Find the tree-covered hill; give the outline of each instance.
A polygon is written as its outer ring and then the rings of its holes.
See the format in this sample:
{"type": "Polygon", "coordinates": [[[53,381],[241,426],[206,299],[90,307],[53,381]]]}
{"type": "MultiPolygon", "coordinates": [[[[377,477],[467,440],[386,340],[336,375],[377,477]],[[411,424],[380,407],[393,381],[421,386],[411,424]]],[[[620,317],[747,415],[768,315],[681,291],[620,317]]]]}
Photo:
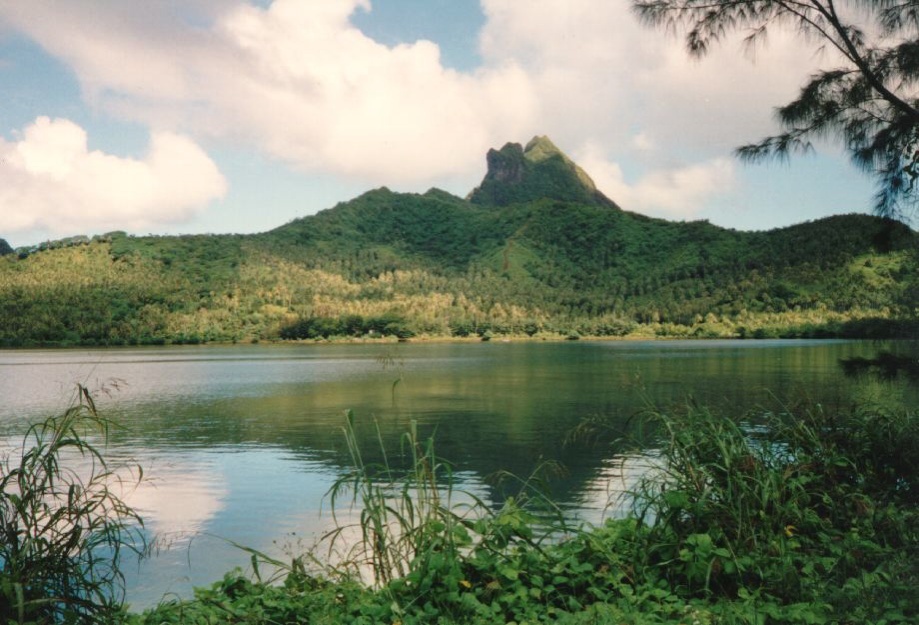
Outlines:
{"type": "Polygon", "coordinates": [[[862,215],[843,215],[768,232],[736,232],[701,222],[677,223],[624,212],[597,191],[588,176],[543,137],[522,148],[514,143],[491,155],[485,181],[465,200],[435,189],[423,194],[400,194],[382,188],[262,234],[135,237],[116,232],[94,238],[74,237],[0,257],[0,344],[98,344],[227,341],[342,336],[483,335],[555,333],[565,335],[815,336],[905,332],[913,317],[916,234],[900,223],[862,215]],[[520,162],[507,173],[507,156],[520,162]]]}

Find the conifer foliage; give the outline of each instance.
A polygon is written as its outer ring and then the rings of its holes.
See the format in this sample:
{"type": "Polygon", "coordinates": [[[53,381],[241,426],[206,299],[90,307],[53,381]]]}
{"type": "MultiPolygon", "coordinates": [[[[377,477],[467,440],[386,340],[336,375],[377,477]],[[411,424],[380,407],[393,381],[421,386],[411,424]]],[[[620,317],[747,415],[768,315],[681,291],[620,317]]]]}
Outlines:
{"type": "Polygon", "coordinates": [[[752,48],[764,41],[773,29],[795,29],[802,38],[830,52],[835,65],[812,75],[793,101],[777,109],[777,117],[783,132],[737,149],[740,158],[752,161],[810,151],[814,139],[827,137],[840,140],[856,165],[877,178],[876,209],[880,215],[902,217],[917,204],[915,182],[919,172],[919,21],[919,2],[914,0],[635,0],[632,7],[645,24],[682,33],[690,54],[701,56],[732,32],[742,33],[746,44],[752,48]]]}

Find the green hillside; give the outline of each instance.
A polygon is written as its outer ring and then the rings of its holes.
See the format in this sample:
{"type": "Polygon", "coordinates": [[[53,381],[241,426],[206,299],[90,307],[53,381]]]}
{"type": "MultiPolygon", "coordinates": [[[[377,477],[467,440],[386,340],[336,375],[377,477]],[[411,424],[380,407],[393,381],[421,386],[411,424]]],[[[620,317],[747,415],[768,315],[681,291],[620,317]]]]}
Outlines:
{"type": "Polygon", "coordinates": [[[589,177],[545,138],[536,138],[524,148],[514,143],[488,154],[489,172],[467,201],[435,189],[423,194],[398,194],[383,188],[263,234],[135,237],[119,233],[54,241],[0,258],[0,345],[102,344],[264,340],[279,338],[506,335],[589,336],[771,336],[898,335],[910,332],[913,315],[916,235],[902,224],[865,215],[843,215],[768,232],[736,232],[703,222],[675,223],[625,212],[597,191],[589,177]]]}

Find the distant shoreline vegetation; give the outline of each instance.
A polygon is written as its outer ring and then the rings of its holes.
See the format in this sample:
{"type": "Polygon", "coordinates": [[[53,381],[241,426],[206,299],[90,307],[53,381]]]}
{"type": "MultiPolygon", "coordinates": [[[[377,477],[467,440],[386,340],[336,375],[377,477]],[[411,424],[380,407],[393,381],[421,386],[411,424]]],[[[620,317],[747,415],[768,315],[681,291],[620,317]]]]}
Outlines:
{"type": "Polygon", "coordinates": [[[350,316],[342,318],[304,318],[282,328],[278,337],[267,339],[208,339],[196,335],[162,336],[145,336],[111,340],[93,338],[50,341],[0,339],[0,348],[46,348],[240,344],[289,343],[311,344],[322,343],[445,342],[619,340],[725,339],[738,340],[789,339],[844,339],[891,340],[919,338],[919,321],[882,318],[835,319],[821,323],[783,323],[783,319],[765,318],[748,325],[738,325],[728,320],[721,322],[707,322],[692,326],[680,326],[669,324],[651,324],[645,325],[623,322],[620,329],[605,323],[598,327],[588,323],[565,329],[524,328],[511,331],[485,323],[480,325],[459,324],[450,335],[417,334],[410,329],[411,324],[399,318],[385,317],[363,320],[350,316]]]}

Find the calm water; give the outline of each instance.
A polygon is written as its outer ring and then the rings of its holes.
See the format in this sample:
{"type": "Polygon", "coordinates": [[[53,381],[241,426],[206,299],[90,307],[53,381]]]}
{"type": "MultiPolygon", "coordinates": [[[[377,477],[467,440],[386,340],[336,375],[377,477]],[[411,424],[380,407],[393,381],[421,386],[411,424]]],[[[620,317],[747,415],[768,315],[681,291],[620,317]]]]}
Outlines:
{"type": "Polygon", "coordinates": [[[919,354],[915,344],[829,341],[612,342],[182,347],[132,349],[0,351],[0,434],[15,441],[27,420],[62,411],[72,399],[76,381],[94,390],[99,408],[125,425],[114,433],[110,455],[138,460],[149,478],[130,498],[164,546],[156,557],[129,568],[129,599],[137,608],[154,603],[166,593],[189,594],[191,586],[208,584],[235,566],[246,567],[248,556],[225,541],[230,540],[275,554],[307,545],[331,524],[324,492],[349,467],[341,432],[346,408],[354,411],[368,458],[378,454],[372,422],[377,420],[390,451],[398,450],[400,437],[415,420],[423,437],[435,432],[438,452],[453,463],[462,485],[498,505],[504,498],[487,479],[501,469],[526,477],[544,459],[559,461],[567,471],[550,485],[556,499],[574,515],[596,521],[619,483],[617,451],[608,443],[569,440],[571,431],[586,418],[601,418],[615,431],[650,402],[662,406],[684,402],[687,396],[734,413],[806,397],[830,405],[873,393],[901,395],[915,403],[917,390],[906,385],[845,379],[838,364],[840,358],[874,355],[880,349],[919,354]]]}

